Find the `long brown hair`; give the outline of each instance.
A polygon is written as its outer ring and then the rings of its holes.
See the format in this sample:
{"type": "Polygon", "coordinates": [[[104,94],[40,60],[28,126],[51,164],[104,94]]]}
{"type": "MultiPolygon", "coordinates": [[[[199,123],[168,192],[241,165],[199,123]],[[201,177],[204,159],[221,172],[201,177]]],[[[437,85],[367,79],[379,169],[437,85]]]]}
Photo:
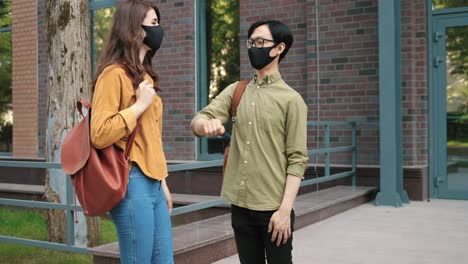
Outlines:
{"type": "Polygon", "coordinates": [[[127,0],[119,3],[113,17],[112,23],[108,37],[101,52],[98,65],[94,76],[93,85],[93,90],[99,76],[107,66],[117,63],[122,65],[132,82],[135,90],[144,79],[145,73],[149,74],[153,80],[155,89],[159,92],[159,77],[153,69],[151,61],[155,54],[155,50],[148,50],[142,63],[140,62],[139,53],[144,38],[142,24],[146,16],[147,10],[154,9],[157,15],[159,21],[161,21],[160,13],[157,7],[145,1],[137,0],[127,0]]]}

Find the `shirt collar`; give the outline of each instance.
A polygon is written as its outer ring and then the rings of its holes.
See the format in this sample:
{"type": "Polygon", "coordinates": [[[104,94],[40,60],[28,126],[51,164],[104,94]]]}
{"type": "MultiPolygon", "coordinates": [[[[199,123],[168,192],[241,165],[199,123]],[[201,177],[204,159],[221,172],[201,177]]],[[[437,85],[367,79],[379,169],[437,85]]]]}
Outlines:
{"type": "Polygon", "coordinates": [[[263,80],[259,80],[257,79],[257,75],[255,74],[253,79],[253,83],[259,85],[259,86],[263,86],[265,85],[267,86],[272,84],[281,79],[281,74],[278,72],[274,73],[270,75],[267,75],[263,80]]]}

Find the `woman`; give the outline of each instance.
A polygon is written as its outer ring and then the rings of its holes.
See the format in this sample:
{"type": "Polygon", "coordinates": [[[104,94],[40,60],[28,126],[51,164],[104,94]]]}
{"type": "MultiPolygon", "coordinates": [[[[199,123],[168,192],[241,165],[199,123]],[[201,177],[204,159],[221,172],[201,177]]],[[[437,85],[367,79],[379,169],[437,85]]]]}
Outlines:
{"type": "Polygon", "coordinates": [[[93,145],[98,149],[114,144],[125,150],[127,140],[133,130],[137,128],[134,142],[130,155],[131,166],[126,197],[115,207],[110,212],[118,233],[121,263],[173,263],[173,250],[170,215],[172,208],[171,196],[166,183],[167,169],[162,144],[162,101],[156,93],[159,89],[157,74],[153,71],[151,62],[154,55],[159,48],[163,37],[163,30],[160,25],[160,14],[157,7],[143,1],[130,0],[119,4],[114,15],[108,39],[103,49],[95,76],[92,105],[91,134],[93,145]]]}

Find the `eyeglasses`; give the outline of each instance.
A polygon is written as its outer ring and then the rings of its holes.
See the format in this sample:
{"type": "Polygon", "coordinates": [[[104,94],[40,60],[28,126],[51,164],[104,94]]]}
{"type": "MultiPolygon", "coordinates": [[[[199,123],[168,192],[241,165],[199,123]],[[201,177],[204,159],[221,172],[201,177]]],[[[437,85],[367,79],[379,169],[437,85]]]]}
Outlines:
{"type": "Polygon", "coordinates": [[[265,39],[261,38],[257,38],[255,39],[247,39],[245,43],[246,46],[249,50],[251,47],[262,48],[263,48],[265,41],[275,43],[274,40],[265,39]]]}

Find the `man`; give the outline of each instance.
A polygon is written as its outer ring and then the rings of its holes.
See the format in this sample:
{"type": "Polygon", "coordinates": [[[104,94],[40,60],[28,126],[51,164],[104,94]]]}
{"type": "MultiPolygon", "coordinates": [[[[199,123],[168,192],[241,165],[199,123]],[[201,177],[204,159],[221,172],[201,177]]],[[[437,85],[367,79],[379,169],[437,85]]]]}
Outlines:
{"type": "MultiPolygon", "coordinates": [[[[286,25],[278,21],[266,20],[253,23],[249,29],[246,44],[251,65],[257,72],[248,84],[239,105],[231,139],[231,147],[224,175],[221,197],[231,203],[232,221],[236,243],[241,263],[252,264],[265,263],[265,253],[269,264],[279,263],[283,264],[292,263],[292,235],[294,223],[294,213],[293,206],[307,163],[307,108],[301,96],[283,81],[279,72],[279,63],[286,55],[293,42],[292,34],[286,25]]],[[[232,98],[237,82],[229,86],[196,115],[192,121],[193,132],[198,136],[213,136],[225,134],[224,124],[229,120],[232,98]]]]}

